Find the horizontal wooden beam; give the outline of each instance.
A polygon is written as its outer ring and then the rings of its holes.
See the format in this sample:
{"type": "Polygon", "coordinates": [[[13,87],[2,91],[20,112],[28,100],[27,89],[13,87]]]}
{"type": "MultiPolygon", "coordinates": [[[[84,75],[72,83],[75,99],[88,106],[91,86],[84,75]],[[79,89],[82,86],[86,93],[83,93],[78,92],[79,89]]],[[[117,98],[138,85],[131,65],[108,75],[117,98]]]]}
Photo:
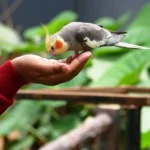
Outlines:
{"type": "MultiPolygon", "coordinates": [[[[128,105],[143,106],[150,105],[150,95],[142,95],[144,94],[136,95],[131,95],[119,92],[117,93],[112,90],[117,91],[117,89],[121,90],[120,89],[122,88],[108,88],[107,89],[104,88],[100,89],[87,88],[81,89],[81,87],[79,91],[79,89],[70,89],[49,90],[45,89],[47,90],[22,90],[18,91],[18,92],[15,97],[17,99],[24,99],[43,100],[64,100],[72,102],[76,102],[93,103],[97,104],[100,103],[118,104],[123,105],[128,105]],[[105,93],[104,90],[104,89],[105,89],[105,93]]],[[[139,93],[141,93],[137,91],[140,91],[140,88],[133,88],[135,89],[129,88],[123,88],[121,89],[127,89],[128,92],[133,91],[131,92],[136,91],[139,93]]],[[[143,91],[143,93],[148,93],[148,90],[150,93],[150,89],[142,89],[143,91]]]]}
{"type": "Polygon", "coordinates": [[[150,88],[141,87],[131,86],[122,86],[118,87],[102,87],[98,88],[84,87],[67,88],[66,88],[62,90],[73,91],[77,91],[82,92],[80,91],[85,92],[96,92],[111,93],[128,93],[132,92],[137,93],[150,93],[150,88]]]}

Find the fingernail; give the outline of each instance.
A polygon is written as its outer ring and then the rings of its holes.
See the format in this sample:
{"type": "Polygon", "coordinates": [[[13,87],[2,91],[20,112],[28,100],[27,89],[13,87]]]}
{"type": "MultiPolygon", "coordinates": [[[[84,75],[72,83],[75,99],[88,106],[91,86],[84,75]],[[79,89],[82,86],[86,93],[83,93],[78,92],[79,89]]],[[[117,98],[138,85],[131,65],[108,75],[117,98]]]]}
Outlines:
{"type": "Polygon", "coordinates": [[[92,56],[91,52],[87,52],[86,54],[89,58],[90,57],[92,56]]]}

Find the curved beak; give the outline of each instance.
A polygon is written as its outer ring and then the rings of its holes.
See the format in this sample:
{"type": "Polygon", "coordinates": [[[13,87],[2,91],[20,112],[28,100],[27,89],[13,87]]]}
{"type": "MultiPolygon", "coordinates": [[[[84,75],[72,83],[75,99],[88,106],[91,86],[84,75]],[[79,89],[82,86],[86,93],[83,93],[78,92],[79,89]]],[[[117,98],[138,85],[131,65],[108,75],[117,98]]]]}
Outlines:
{"type": "Polygon", "coordinates": [[[52,51],[49,53],[53,56],[56,56],[56,53],[53,51],[52,51]]]}

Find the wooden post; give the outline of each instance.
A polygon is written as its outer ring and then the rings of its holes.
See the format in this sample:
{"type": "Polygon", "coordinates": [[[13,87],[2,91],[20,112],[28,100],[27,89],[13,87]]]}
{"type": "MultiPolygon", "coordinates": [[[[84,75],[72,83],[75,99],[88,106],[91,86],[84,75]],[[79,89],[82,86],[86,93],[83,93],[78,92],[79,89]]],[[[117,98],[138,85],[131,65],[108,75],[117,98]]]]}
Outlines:
{"type": "Polygon", "coordinates": [[[141,108],[134,108],[136,109],[131,109],[127,110],[127,115],[126,130],[126,150],[140,150],[140,118],[141,108]]]}
{"type": "Polygon", "coordinates": [[[113,123],[111,127],[105,132],[104,132],[98,136],[97,137],[97,146],[96,150],[119,150],[119,144],[120,128],[120,106],[118,105],[101,105],[99,106],[97,111],[100,113],[104,112],[110,115],[113,119],[113,123]]]}

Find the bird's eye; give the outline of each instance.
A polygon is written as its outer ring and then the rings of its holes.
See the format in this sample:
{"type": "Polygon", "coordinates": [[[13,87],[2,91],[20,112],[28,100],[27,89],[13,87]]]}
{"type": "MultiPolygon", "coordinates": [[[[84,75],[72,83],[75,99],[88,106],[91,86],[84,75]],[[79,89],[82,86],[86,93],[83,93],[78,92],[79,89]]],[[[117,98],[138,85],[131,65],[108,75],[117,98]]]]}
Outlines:
{"type": "Polygon", "coordinates": [[[54,50],[55,49],[54,46],[51,46],[51,50],[54,50]]]}

